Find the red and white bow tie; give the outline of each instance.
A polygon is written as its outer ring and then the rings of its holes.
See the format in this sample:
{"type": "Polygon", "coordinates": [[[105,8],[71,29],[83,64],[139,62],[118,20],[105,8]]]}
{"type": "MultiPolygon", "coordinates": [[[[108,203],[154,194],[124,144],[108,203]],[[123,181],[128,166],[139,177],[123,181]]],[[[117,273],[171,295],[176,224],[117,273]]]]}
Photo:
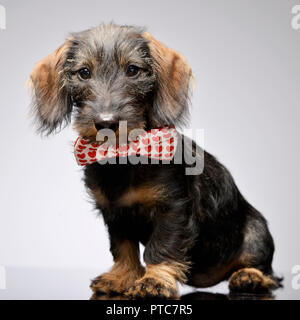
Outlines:
{"type": "Polygon", "coordinates": [[[137,156],[135,155],[143,156],[159,160],[171,160],[175,153],[178,140],[178,133],[174,127],[165,127],[163,128],[153,129],[138,136],[136,140],[124,145],[109,145],[106,143],[98,144],[100,143],[90,143],[85,139],[81,137],[78,137],[75,143],[74,148],[75,157],[78,164],[82,166],[107,159],[118,157],[137,156]]]}

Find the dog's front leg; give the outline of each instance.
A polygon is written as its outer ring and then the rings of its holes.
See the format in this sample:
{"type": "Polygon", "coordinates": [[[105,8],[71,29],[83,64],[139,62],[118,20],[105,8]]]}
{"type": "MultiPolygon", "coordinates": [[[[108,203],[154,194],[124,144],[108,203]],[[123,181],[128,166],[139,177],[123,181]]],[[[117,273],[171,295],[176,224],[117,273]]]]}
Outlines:
{"type": "Polygon", "coordinates": [[[113,241],[112,251],[114,258],[115,263],[110,272],[102,274],[92,281],[91,288],[94,293],[94,297],[103,294],[109,295],[116,294],[121,294],[131,286],[134,284],[137,279],[143,276],[144,270],[140,263],[139,256],[139,250],[138,243],[129,240],[123,239],[122,240],[118,239],[119,240],[113,241]]]}
{"type": "Polygon", "coordinates": [[[144,258],[146,265],[145,273],[143,277],[135,281],[135,283],[130,289],[125,292],[126,296],[132,299],[147,298],[178,299],[179,297],[177,281],[184,283],[186,280],[186,275],[189,265],[187,256],[187,252],[193,243],[195,233],[193,229],[194,227],[191,220],[191,217],[187,217],[184,213],[167,213],[157,218],[154,231],[149,241],[146,245],[144,254],[144,258]]]}

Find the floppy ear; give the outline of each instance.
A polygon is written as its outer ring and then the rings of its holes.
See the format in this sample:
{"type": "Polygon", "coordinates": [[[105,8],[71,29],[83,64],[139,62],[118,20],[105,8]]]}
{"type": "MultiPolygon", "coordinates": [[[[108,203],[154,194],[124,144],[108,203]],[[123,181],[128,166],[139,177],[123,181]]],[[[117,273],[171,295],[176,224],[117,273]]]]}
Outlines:
{"type": "Polygon", "coordinates": [[[175,124],[180,126],[186,124],[189,113],[189,100],[192,75],[192,70],[185,57],[175,50],[169,48],[154,38],[149,33],[145,32],[144,37],[148,40],[148,44],[152,58],[154,59],[154,72],[156,72],[157,82],[157,86],[153,103],[153,118],[160,119],[161,124],[173,125],[175,124]]]}
{"type": "Polygon", "coordinates": [[[33,89],[33,102],[32,100],[33,111],[38,122],[38,130],[44,133],[49,134],[61,126],[64,122],[69,123],[72,109],[72,101],[68,86],[68,76],[67,72],[64,72],[64,66],[67,59],[67,53],[71,45],[71,39],[68,39],[61,47],[38,63],[33,70],[30,76],[29,84],[33,89]]]}

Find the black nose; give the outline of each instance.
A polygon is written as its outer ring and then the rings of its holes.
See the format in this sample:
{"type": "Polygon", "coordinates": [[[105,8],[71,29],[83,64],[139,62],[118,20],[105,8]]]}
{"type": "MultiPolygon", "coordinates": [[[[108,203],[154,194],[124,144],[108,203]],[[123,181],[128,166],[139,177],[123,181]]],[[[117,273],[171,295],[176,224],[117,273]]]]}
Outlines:
{"type": "Polygon", "coordinates": [[[118,128],[118,121],[110,121],[96,120],[94,124],[97,130],[106,129],[110,129],[114,131],[116,131],[118,128]]]}

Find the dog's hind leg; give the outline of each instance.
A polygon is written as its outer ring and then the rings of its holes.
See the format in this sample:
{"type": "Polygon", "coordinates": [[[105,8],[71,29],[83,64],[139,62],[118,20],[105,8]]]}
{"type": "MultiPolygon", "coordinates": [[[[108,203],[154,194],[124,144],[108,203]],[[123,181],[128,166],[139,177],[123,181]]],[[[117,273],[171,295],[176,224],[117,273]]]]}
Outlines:
{"type": "Polygon", "coordinates": [[[245,292],[249,293],[262,292],[267,292],[281,286],[281,279],[274,276],[272,268],[272,262],[274,250],[274,245],[272,237],[268,229],[265,219],[253,208],[250,206],[247,208],[249,212],[246,225],[244,232],[244,239],[240,254],[235,265],[237,266],[231,275],[229,281],[229,288],[231,292],[245,292]]]}

